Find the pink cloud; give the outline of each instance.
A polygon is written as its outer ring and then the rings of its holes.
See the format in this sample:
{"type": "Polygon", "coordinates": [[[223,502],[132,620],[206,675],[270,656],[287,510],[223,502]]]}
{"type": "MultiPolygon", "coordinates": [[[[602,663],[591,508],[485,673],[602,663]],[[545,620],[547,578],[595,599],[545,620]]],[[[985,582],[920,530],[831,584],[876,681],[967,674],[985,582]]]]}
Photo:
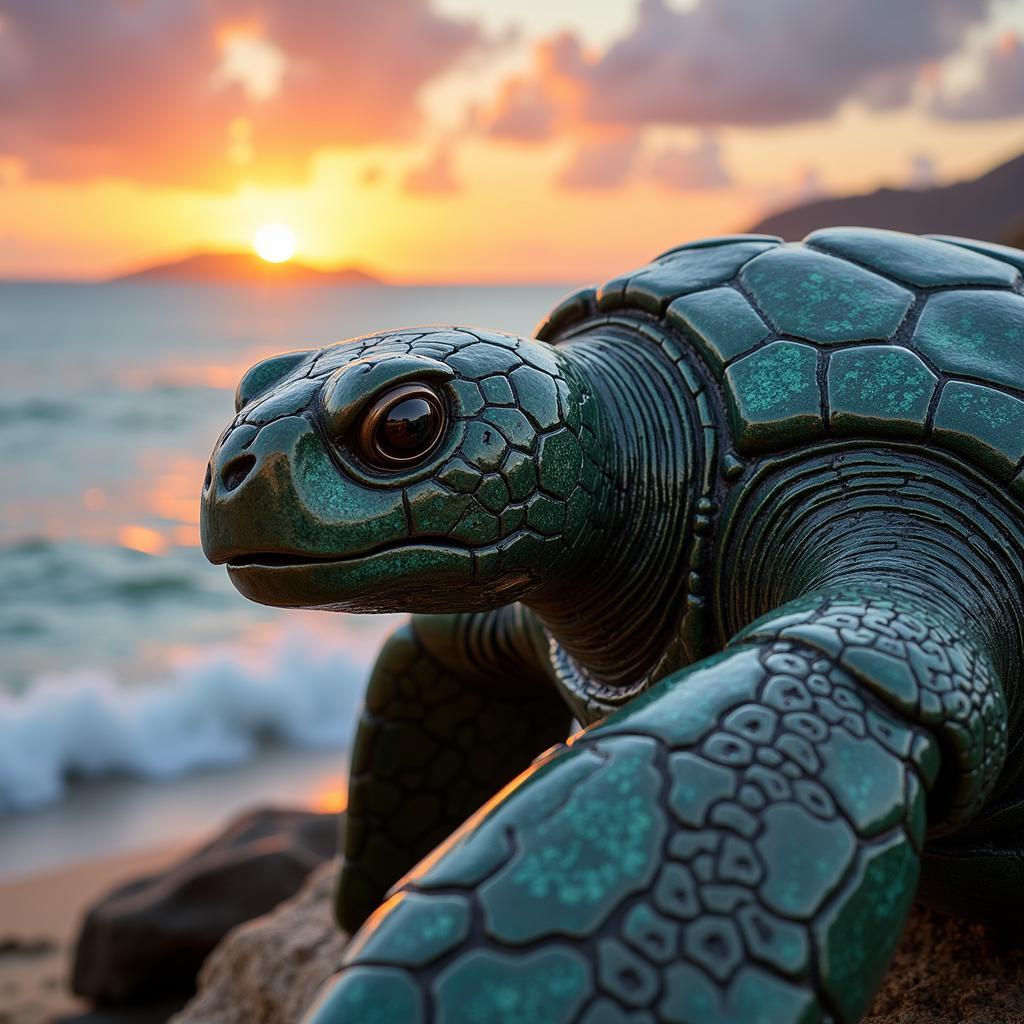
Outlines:
{"type": "Polygon", "coordinates": [[[941,117],[960,120],[994,119],[1021,116],[1024,112],[1024,44],[1017,35],[1008,32],[985,55],[982,74],[977,84],[967,91],[953,96],[940,94],[934,102],[933,111],[941,117]]]}
{"type": "Polygon", "coordinates": [[[631,175],[640,151],[640,141],[634,134],[629,136],[585,141],[578,144],[569,161],[558,177],[558,185],[570,189],[612,189],[622,186],[631,175]]]}
{"type": "Polygon", "coordinates": [[[484,127],[487,134],[500,139],[524,142],[535,142],[547,140],[554,135],[560,112],[557,104],[540,80],[514,76],[504,82],[493,108],[484,117],[484,127]]]}
{"type": "Polygon", "coordinates": [[[529,74],[512,76],[503,83],[492,104],[477,115],[478,125],[487,135],[511,141],[528,142],[544,141],[571,127],[579,118],[579,109],[585,95],[586,58],[576,38],[571,33],[561,33],[549,39],[541,40],[534,48],[532,69],[529,74]]]}
{"type": "Polygon", "coordinates": [[[648,174],[656,182],[666,188],[678,191],[686,191],[724,187],[730,184],[731,179],[721,160],[720,146],[714,135],[708,131],[694,147],[666,146],[652,154],[648,162],[648,174]]]}
{"type": "Polygon", "coordinates": [[[263,179],[301,176],[314,149],[410,137],[422,123],[416,100],[421,87],[484,42],[477,26],[435,13],[426,0],[141,0],[76,0],[72,3],[42,3],[37,0],[0,0],[0,153],[23,157],[31,174],[75,178],[102,175],[201,185],[236,180],[239,162],[248,162],[248,174],[263,179]],[[251,36],[251,46],[227,54],[239,34],[251,36]],[[245,140],[234,137],[243,124],[245,140]]]}
{"type": "Polygon", "coordinates": [[[914,78],[925,66],[959,49],[967,31],[986,16],[991,0],[872,0],[817,2],[802,0],[699,0],[694,7],[678,11],[661,0],[641,0],[635,27],[587,69],[587,116],[593,121],[621,123],[738,124],[774,124],[826,117],[850,97],[886,107],[907,101],[914,78]]]}
{"type": "Polygon", "coordinates": [[[878,109],[907,104],[914,83],[940,60],[960,49],[968,31],[986,18],[993,0],[799,0],[700,0],[683,10],[668,6],[665,0],[640,0],[634,26],[600,55],[587,55],[573,36],[561,35],[538,47],[533,74],[506,82],[491,112],[490,131],[523,140],[549,138],[552,126],[600,125],[637,128],[649,125],[771,125],[828,117],[846,100],[855,99],[878,109]]]}
{"type": "Polygon", "coordinates": [[[461,185],[455,174],[453,166],[454,153],[451,142],[446,140],[436,145],[424,162],[409,169],[403,180],[403,189],[413,195],[450,194],[461,190],[461,185]]]}

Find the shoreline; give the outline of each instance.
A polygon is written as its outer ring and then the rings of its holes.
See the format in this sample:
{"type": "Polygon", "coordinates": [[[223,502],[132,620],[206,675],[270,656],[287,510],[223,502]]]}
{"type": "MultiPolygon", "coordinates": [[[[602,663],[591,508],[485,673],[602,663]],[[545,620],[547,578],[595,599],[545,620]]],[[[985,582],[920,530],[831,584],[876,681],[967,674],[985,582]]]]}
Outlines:
{"type": "Polygon", "coordinates": [[[70,993],[70,975],[75,943],[86,910],[109,892],[131,880],[166,869],[222,832],[229,820],[257,808],[273,806],[324,811],[342,810],[347,792],[346,753],[270,748],[253,760],[234,766],[217,768],[168,782],[122,779],[76,783],[61,803],[35,811],[5,815],[0,820],[0,1024],[48,1024],[58,1017],[87,1012],[91,1005],[70,993]]]}
{"type": "MultiPolygon", "coordinates": [[[[235,765],[212,768],[172,780],[158,781],[126,779],[75,782],[61,802],[36,810],[11,813],[0,817],[0,886],[30,881],[37,876],[86,863],[166,847],[197,843],[221,829],[228,819],[250,810],[271,805],[322,811],[343,811],[347,797],[347,752],[270,747],[251,760],[235,765]]],[[[0,899],[0,922],[5,921],[4,904],[0,899]]]]}
{"type": "Polygon", "coordinates": [[[184,855],[194,845],[186,841],[84,861],[0,882],[0,996],[0,1021],[11,1024],[44,1024],[55,1017],[88,1011],[90,1005],[71,994],[69,984],[74,944],[85,909],[115,887],[132,878],[162,870],[184,855]]]}

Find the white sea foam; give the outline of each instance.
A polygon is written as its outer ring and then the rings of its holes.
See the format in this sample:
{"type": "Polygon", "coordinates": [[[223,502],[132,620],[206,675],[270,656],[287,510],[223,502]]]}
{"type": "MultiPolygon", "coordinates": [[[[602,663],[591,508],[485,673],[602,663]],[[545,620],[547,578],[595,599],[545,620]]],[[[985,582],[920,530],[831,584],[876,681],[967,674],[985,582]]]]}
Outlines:
{"type": "Polygon", "coordinates": [[[300,747],[345,748],[351,733],[368,668],[377,646],[377,637],[344,635],[332,640],[323,631],[300,627],[281,630],[254,650],[252,645],[209,648],[184,660],[160,679],[128,688],[105,673],[85,671],[39,678],[19,696],[0,695],[0,812],[34,808],[60,799],[70,778],[124,775],[150,779],[171,779],[211,766],[245,761],[269,740],[300,747]]]}

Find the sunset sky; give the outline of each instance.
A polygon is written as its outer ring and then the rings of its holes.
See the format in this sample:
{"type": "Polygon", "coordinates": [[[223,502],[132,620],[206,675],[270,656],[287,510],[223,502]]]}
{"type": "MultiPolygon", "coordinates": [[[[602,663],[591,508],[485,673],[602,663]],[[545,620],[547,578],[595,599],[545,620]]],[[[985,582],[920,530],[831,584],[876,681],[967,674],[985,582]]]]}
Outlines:
{"type": "Polygon", "coordinates": [[[134,266],[199,250],[248,249],[255,231],[267,223],[286,225],[297,238],[296,258],[322,268],[357,263],[397,281],[573,281],[601,277],[687,238],[744,228],[764,213],[819,194],[842,194],[887,184],[923,186],[972,176],[1024,149],[1024,0],[253,0],[0,0],[0,276],[101,278],[134,266]]]}

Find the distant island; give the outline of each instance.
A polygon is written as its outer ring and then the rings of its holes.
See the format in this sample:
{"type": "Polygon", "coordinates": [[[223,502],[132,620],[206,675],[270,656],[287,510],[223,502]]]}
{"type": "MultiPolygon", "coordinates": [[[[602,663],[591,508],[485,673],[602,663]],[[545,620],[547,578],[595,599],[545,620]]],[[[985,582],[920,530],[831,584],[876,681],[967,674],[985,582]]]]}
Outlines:
{"type": "Polygon", "coordinates": [[[112,278],[109,283],[174,283],[326,285],[344,286],[384,284],[380,279],[363,270],[351,267],[330,271],[321,271],[294,261],[270,263],[251,253],[243,252],[215,252],[195,254],[175,261],[150,266],[112,278]]]}
{"type": "Polygon", "coordinates": [[[819,227],[845,225],[889,228],[908,232],[958,235],[1018,245],[1024,240],[1024,157],[1023,153],[977,178],[945,186],[922,189],[902,189],[882,188],[868,194],[822,199],[771,215],[750,228],[752,232],[775,234],[789,240],[798,240],[819,227]]]}

